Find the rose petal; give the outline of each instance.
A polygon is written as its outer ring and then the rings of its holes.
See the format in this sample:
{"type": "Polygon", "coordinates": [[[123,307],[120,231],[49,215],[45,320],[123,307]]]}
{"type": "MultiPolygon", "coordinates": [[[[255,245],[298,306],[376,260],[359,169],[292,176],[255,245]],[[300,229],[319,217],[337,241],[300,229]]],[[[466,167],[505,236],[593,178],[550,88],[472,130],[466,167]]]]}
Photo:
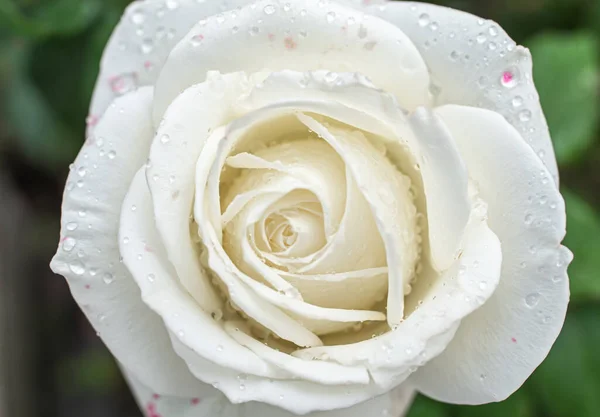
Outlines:
{"type": "Polygon", "coordinates": [[[429,4],[404,2],[389,2],[384,6],[367,7],[364,12],[378,16],[398,26],[415,44],[430,70],[436,105],[453,104],[482,107],[497,112],[506,118],[523,136],[524,142],[533,149],[549,170],[554,180],[558,183],[558,172],[547,124],[540,105],[539,96],[532,81],[532,60],[528,50],[516,44],[495,22],[481,19],[473,15],[449,8],[429,4]]]}
{"type": "MultiPolygon", "coordinates": [[[[178,7],[166,7],[165,0],[136,1],[129,5],[122,18],[112,34],[103,54],[99,76],[97,80],[90,110],[92,120],[103,114],[113,100],[124,93],[142,86],[154,86],[165,62],[172,49],[194,25],[204,18],[248,4],[252,0],[227,0],[199,2],[195,0],[176,0],[173,4],[178,7]]],[[[93,124],[88,126],[91,132],[94,128],[93,124]]]]}
{"type": "Polygon", "coordinates": [[[344,131],[336,130],[337,136],[331,133],[329,129],[312,118],[301,113],[297,116],[305,125],[330,144],[342,157],[371,208],[380,234],[385,244],[388,272],[388,293],[387,316],[388,324],[392,327],[401,322],[403,318],[404,285],[408,284],[412,276],[418,256],[418,246],[415,241],[416,221],[416,211],[409,191],[410,181],[405,177],[384,157],[376,151],[363,135],[357,134],[351,135],[344,131]]]}
{"type": "Polygon", "coordinates": [[[358,11],[332,2],[321,8],[317,0],[260,0],[251,5],[242,8],[235,19],[214,17],[196,25],[172,51],[156,83],[155,121],[159,121],[171,101],[182,91],[191,85],[203,81],[207,71],[216,70],[225,73],[239,71],[255,72],[267,68],[273,71],[288,69],[302,71],[326,68],[331,71],[357,71],[371,78],[376,85],[392,93],[405,108],[412,110],[417,106],[428,103],[429,78],[427,68],[411,41],[400,29],[378,18],[371,17],[367,19],[358,11]],[[222,51],[237,51],[229,55],[222,51]]]}
{"type": "Polygon", "coordinates": [[[422,107],[416,110],[410,117],[410,124],[416,136],[416,144],[427,204],[427,217],[432,265],[439,271],[443,271],[453,263],[465,228],[469,218],[471,204],[468,194],[468,173],[452,137],[432,112],[422,107]]]}
{"type": "Polygon", "coordinates": [[[415,382],[421,391],[441,401],[471,404],[478,404],[505,399],[523,383],[546,356],[559,333],[565,317],[569,294],[566,268],[571,259],[570,252],[559,245],[565,234],[565,219],[564,202],[549,172],[517,131],[499,115],[487,110],[457,106],[444,106],[435,111],[454,137],[471,176],[477,183],[482,197],[489,205],[489,222],[502,244],[503,254],[502,277],[495,293],[481,309],[465,318],[454,340],[443,353],[425,368],[415,375],[415,382]]]}
{"type": "MultiPolygon", "coordinates": [[[[180,342],[189,346],[195,354],[203,357],[220,366],[261,376],[276,377],[282,374],[230,338],[218,320],[224,315],[219,309],[215,313],[215,319],[200,309],[193,298],[183,289],[178,284],[174,268],[169,264],[167,255],[155,227],[152,208],[152,201],[145,177],[145,173],[142,168],[134,178],[123,204],[125,208],[134,205],[139,208],[134,212],[126,209],[122,212],[120,226],[120,248],[124,262],[141,291],[142,300],[160,316],[169,330],[180,342]],[[152,248],[150,252],[145,249],[152,248]]],[[[173,346],[169,346],[167,350],[172,351],[173,346]]],[[[196,388],[196,395],[201,391],[196,388]]]]}
{"type": "Polygon", "coordinates": [[[208,138],[212,130],[228,122],[235,114],[230,104],[246,89],[245,78],[242,74],[230,74],[224,77],[216,75],[204,83],[190,88],[180,95],[171,105],[150,149],[150,165],[147,170],[148,183],[152,193],[156,224],[169,258],[177,273],[177,277],[204,310],[209,313],[221,308],[220,302],[206,274],[201,267],[190,232],[190,216],[195,192],[194,175],[196,163],[201,152],[208,146],[213,146],[208,138]]]}
{"type": "MultiPolygon", "coordinates": [[[[150,409],[161,415],[172,417],[236,417],[241,416],[280,417],[294,417],[298,415],[285,410],[265,404],[254,402],[243,404],[231,404],[225,397],[207,398],[197,397],[185,398],[170,396],[161,396],[157,398],[155,394],[137,380],[129,372],[124,371],[128,384],[132,389],[137,402],[144,411],[150,409]]],[[[306,417],[363,417],[367,415],[375,415],[399,417],[404,417],[412,402],[415,392],[412,388],[402,386],[389,393],[362,403],[353,407],[330,411],[324,411],[305,414],[306,417]]],[[[283,400],[290,402],[289,398],[284,397],[283,400]]]]}
{"type": "Polygon", "coordinates": [[[420,276],[430,285],[415,288],[420,301],[418,307],[391,331],[376,337],[350,344],[327,346],[298,350],[292,355],[305,359],[316,357],[325,357],[329,360],[344,365],[351,365],[363,364],[368,368],[375,383],[383,387],[394,386],[402,382],[414,371],[442,352],[447,347],[460,323],[482,305],[493,293],[499,281],[502,258],[500,244],[497,237],[488,227],[485,219],[487,214],[483,203],[479,203],[472,212],[461,245],[462,254],[452,267],[434,280],[428,279],[428,275],[438,273],[430,269],[425,269],[420,276]]]}
{"type": "Polygon", "coordinates": [[[90,137],[77,158],[68,179],[63,203],[61,241],[58,251],[51,264],[52,270],[66,277],[73,296],[115,357],[156,392],[163,394],[190,395],[202,386],[189,372],[182,361],[172,350],[167,333],[161,320],[140,299],[139,290],[126,268],[119,261],[118,225],[122,202],[130,182],[137,170],[143,165],[152,137],[152,124],[150,118],[152,88],[143,88],[117,99],[98,123],[94,136],[90,137]]]}

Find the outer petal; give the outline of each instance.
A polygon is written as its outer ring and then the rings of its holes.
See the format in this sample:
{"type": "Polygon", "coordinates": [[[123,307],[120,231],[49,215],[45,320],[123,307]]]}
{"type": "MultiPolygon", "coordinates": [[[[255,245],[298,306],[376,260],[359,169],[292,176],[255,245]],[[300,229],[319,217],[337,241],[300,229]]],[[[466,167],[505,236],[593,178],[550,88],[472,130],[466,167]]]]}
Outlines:
{"type": "Polygon", "coordinates": [[[489,224],[501,241],[503,255],[502,274],[499,286],[491,298],[483,307],[464,319],[452,343],[442,354],[415,375],[414,381],[420,391],[441,401],[458,403],[479,404],[505,399],[521,385],[546,356],[559,333],[565,317],[569,294],[566,267],[571,259],[570,252],[559,245],[565,234],[565,212],[563,200],[547,169],[514,128],[499,115],[487,110],[455,106],[444,106],[436,111],[453,135],[471,176],[478,184],[481,196],[489,205],[489,224]]]}
{"type": "Polygon", "coordinates": [[[424,62],[409,38],[400,29],[378,18],[370,16],[366,17],[360,12],[337,3],[313,0],[261,0],[241,9],[235,18],[230,15],[211,18],[201,22],[192,29],[173,50],[156,83],[155,121],[159,121],[171,101],[182,91],[194,84],[203,81],[208,70],[217,70],[223,73],[239,71],[255,72],[267,68],[272,71],[288,69],[298,71],[325,69],[332,71],[356,71],[370,77],[377,86],[393,94],[404,107],[411,110],[429,102],[429,76],[424,62]]]}
{"type": "Polygon", "coordinates": [[[167,57],[173,48],[190,29],[201,19],[250,3],[252,0],[180,0],[165,2],[165,0],[144,0],[133,2],[127,9],[120,22],[114,31],[102,57],[100,72],[96,85],[91,107],[89,123],[92,129],[96,120],[116,97],[139,86],[154,85],[167,57]]]}
{"type": "Polygon", "coordinates": [[[406,33],[418,48],[431,72],[432,92],[437,95],[436,104],[459,104],[486,108],[500,113],[520,132],[527,143],[543,161],[554,179],[558,183],[558,171],[546,121],[539,102],[539,97],[532,80],[532,63],[529,51],[515,43],[497,24],[457,10],[428,4],[402,2],[389,2],[384,6],[367,7],[365,11],[395,24],[406,33]]]}
{"type": "Polygon", "coordinates": [[[68,180],[63,203],[61,242],[58,251],[51,264],[53,271],[65,276],[75,299],[116,358],[155,392],[169,394],[192,394],[198,387],[197,381],[189,372],[181,359],[174,354],[166,331],[160,319],[141,301],[138,288],[125,267],[119,262],[118,229],[121,204],[130,182],[138,168],[144,163],[152,137],[150,114],[152,89],[144,88],[116,100],[98,124],[95,136],[90,138],[78,156],[68,180]]]}
{"type": "MultiPolygon", "coordinates": [[[[151,415],[156,414],[168,417],[293,417],[298,415],[279,408],[260,403],[232,404],[223,396],[205,399],[200,397],[185,398],[170,396],[155,397],[150,390],[125,371],[127,380],[140,407],[151,415]]],[[[354,417],[377,416],[388,417],[404,417],[412,402],[415,392],[410,386],[401,386],[389,393],[352,407],[338,410],[308,413],[305,417],[354,417]]]]}
{"type": "MultiPolygon", "coordinates": [[[[139,0],[133,2],[127,9],[120,22],[114,31],[105,49],[90,111],[89,126],[92,130],[98,119],[104,112],[114,98],[139,86],[154,85],[170,52],[189,30],[202,19],[219,15],[214,19],[234,19],[237,13],[234,9],[244,6],[252,2],[252,0],[169,0],[139,0]]],[[[364,0],[344,0],[339,2],[358,8],[363,4],[364,0]]],[[[370,0],[369,4],[384,3],[384,0],[370,0]]]]}

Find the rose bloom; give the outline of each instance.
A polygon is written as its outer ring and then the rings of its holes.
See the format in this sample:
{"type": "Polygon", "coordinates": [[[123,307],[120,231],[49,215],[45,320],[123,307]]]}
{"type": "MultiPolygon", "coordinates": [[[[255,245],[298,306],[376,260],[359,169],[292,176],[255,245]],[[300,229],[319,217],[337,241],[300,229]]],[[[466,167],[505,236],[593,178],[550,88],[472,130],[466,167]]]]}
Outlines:
{"type": "Polygon", "coordinates": [[[547,355],[563,324],[569,295],[566,267],[573,257],[560,243],[565,235],[565,207],[558,188],[557,167],[548,131],[532,79],[531,55],[494,23],[457,11],[427,4],[308,0],[148,0],[132,3],[113,34],[104,55],[88,121],[88,138],[71,169],[64,196],[61,239],[52,270],[66,277],[74,297],[120,365],[142,409],[151,417],[286,417],[305,414],[315,417],[401,416],[406,412],[416,391],[448,403],[479,404],[503,400],[518,388],[547,355]]]}

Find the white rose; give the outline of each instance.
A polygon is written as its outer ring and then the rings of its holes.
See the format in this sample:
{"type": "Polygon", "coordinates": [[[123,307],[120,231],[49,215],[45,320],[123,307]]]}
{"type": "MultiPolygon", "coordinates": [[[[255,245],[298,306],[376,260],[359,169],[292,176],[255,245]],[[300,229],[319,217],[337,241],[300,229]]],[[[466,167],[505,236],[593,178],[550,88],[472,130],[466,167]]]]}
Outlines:
{"type": "Polygon", "coordinates": [[[398,416],[405,412],[415,391],[450,403],[479,404],[505,399],[520,386],[545,357],[562,327],[569,295],[566,268],[572,256],[560,243],[565,233],[565,211],[548,130],[531,77],[531,54],[517,45],[495,24],[452,9],[417,3],[330,2],[323,0],[148,0],[131,4],[106,49],[89,119],[89,137],[72,168],[64,195],[61,242],[51,268],[68,279],[73,295],[121,365],[142,408],[152,417],[281,417],[299,414],[322,417],[398,416]]]}

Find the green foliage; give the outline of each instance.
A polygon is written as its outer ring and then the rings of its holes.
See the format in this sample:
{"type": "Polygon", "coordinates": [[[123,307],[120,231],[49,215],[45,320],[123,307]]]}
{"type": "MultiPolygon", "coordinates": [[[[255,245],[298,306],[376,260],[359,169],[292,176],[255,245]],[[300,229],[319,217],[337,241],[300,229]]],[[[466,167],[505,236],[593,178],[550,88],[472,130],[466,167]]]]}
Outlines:
{"type": "Polygon", "coordinates": [[[536,37],[528,43],[533,55],[534,69],[534,79],[538,88],[543,108],[547,118],[554,143],[557,158],[560,164],[568,164],[573,163],[583,156],[593,142],[597,133],[599,108],[598,95],[599,67],[598,40],[591,32],[585,31],[580,33],[560,34],[545,33],[536,37]]]}
{"type": "Polygon", "coordinates": [[[590,299],[600,301],[600,218],[592,206],[575,194],[567,190],[563,190],[567,208],[567,235],[564,244],[572,250],[575,255],[574,259],[569,269],[571,294],[572,301],[578,301],[590,299]]]}
{"type": "Polygon", "coordinates": [[[442,404],[432,400],[422,395],[418,395],[415,400],[411,407],[407,417],[449,417],[449,413],[447,407],[442,404]]]}
{"type": "Polygon", "coordinates": [[[598,332],[598,320],[600,316],[600,306],[589,305],[572,310],[568,316],[561,334],[549,356],[532,377],[531,381],[535,394],[539,399],[540,409],[544,411],[548,417],[597,417],[600,409],[600,357],[597,350],[600,345],[600,332],[598,332]]]}
{"type": "Polygon", "coordinates": [[[95,19],[102,9],[102,0],[58,0],[43,2],[34,9],[32,15],[28,16],[13,0],[0,0],[0,23],[9,27],[14,34],[35,38],[41,38],[56,35],[70,35],[75,34],[86,28],[95,19]]]}

